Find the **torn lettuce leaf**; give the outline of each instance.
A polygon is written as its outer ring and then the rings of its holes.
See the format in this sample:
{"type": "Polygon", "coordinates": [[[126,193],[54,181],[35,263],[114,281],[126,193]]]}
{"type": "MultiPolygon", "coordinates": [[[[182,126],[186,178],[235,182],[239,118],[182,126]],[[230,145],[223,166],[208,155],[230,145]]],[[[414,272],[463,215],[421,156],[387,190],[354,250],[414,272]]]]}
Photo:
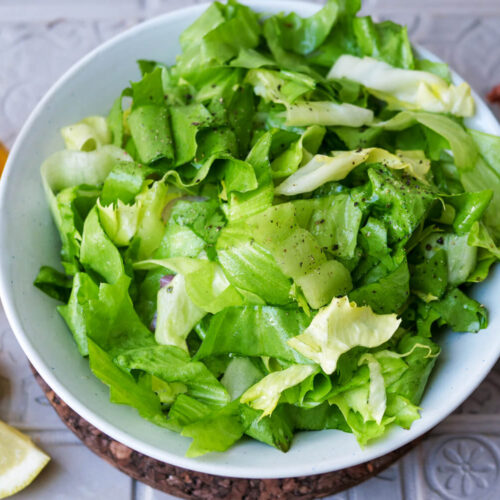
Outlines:
{"type": "Polygon", "coordinates": [[[380,23],[375,23],[369,15],[364,17],[357,17],[353,19],[353,29],[362,54],[364,56],[372,57],[385,62],[393,66],[410,70],[415,69],[416,63],[411,45],[408,38],[407,27],[399,25],[391,21],[384,21],[380,23]]]}
{"type": "Polygon", "coordinates": [[[468,130],[469,135],[479,151],[480,156],[477,160],[475,168],[460,172],[460,179],[466,191],[480,191],[488,189],[493,191],[492,199],[486,210],[484,217],[484,222],[491,233],[496,243],[500,243],[500,224],[497,215],[500,205],[500,189],[499,185],[500,173],[500,138],[495,136],[474,130],[468,130]]]}
{"type": "Polygon", "coordinates": [[[308,363],[308,360],[289,346],[287,340],[297,335],[309,325],[311,319],[299,309],[290,309],[268,306],[247,306],[228,308],[214,315],[207,320],[208,325],[205,336],[194,359],[203,359],[214,355],[227,354],[256,357],[266,356],[294,363],[308,363]]]}
{"type": "Polygon", "coordinates": [[[384,122],[377,123],[375,126],[381,127],[386,130],[397,131],[407,129],[416,123],[420,124],[434,132],[443,138],[448,143],[453,155],[456,166],[464,171],[473,169],[478,157],[478,148],[471,136],[466,132],[460,124],[445,115],[420,111],[402,111],[389,120],[384,122]]]}
{"type": "Polygon", "coordinates": [[[187,394],[205,404],[214,407],[224,407],[229,401],[229,395],[224,387],[206,367],[202,362],[191,361],[188,354],[176,347],[155,345],[150,347],[129,350],[116,358],[117,365],[127,370],[142,370],[166,382],[179,382],[185,384],[187,388],[187,394]]]}
{"type": "Polygon", "coordinates": [[[323,8],[313,15],[307,18],[303,18],[292,12],[288,15],[280,14],[276,15],[275,18],[279,27],[279,37],[277,41],[282,45],[284,49],[292,51],[299,54],[306,55],[318,48],[325,40],[337,20],[337,15],[340,9],[337,0],[329,0],[323,8]]]}
{"type": "Polygon", "coordinates": [[[283,370],[271,373],[252,386],[241,396],[240,401],[249,405],[253,408],[259,410],[263,410],[262,417],[269,415],[274,411],[281,395],[287,389],[295,386],[314,373],[319,369],[312,365],[293,365],[283,370]]]}
{"type": "Polygon", "coordinates": [[[175,257],[170,259],[150,260],[138,262],[134,265],[135,269],[143,270],[151,269],[159,266],[184,276],[186,291],[188,295],[195,305],[207,312],[215,314],[227,307],[238,306],[243,304],[243,298],[236,288],[230,284],[220,266],[215,262],[204,259],[193,259],[185,257],[175,257]]]}
{"type": "Polygon", "coordinates": [[[420,153],[400,151],[395,155],[377,147],[345,152],[338,152],[332,156],[316,155],[305,165],[291,175],[274,190],[278,194],[289,196],[310,192],[318,188],[327,182],[343,180],[356,167],[364,163],[381,163],[385,166],[397,170],[401,170],[426,183],[425,176],[430,167],[430,162],[420,153]]]}
{"type": "Polygon", "coordinates": [[[157,316],[155,332],[155,341],[162,345],[174,345],[188,352],[186,341],[187,337],[196,324],[205,316],[206,311],[199,307],[192,301],[187,292],[185,279],[182,274],[177,274],[169,283],[158,291],[157,298],[157,316]]]}
{"type": "Polygon", "coordinates": [[[357,127],[372,124],[374,116],[372,111],[368,109],[348,103],[337,103],[329,101],[307,101],[305,102],[297,102],[288,106],[286,112],[286,125],[300,127],[313,125],[324,126],[336,126],[357,127]]]}
{"type": "Polygon", "coordinates": [[[338,358],[345,352],[356,346],[375,347],[382,344],[391,338],[399,326],[401,320],[397,319],[396,314],[386,314],[380,315],[376,314],[367,306],[359,307],[354,303],[349,302],[347,296],[340,299],[334,298],[328,306],[321,309],[303,333],[289,340],[288,344],[306,357],[319,364],[325,373],[330,374],[334,371],[337,365],[338,358]]]}
{"type": "Polygon", "coordinates": [[[131,375],[123,371],[114,363],[105,350],[101,349],[97,344],[89,339],[89,358],[90,368],[97,378],[110,387],[110,397],[111,401],[117,404],[126,404],[137,409],[141,416],[161,426],[167,427],[166,420],[166,416],[163,414],[159,398],[151,389],[135,381],[131,375]]]}
{"type": "Polygon", "coordinates": [[[70,296],[70,293],[73,286],[73,280],[72,278],[49,266],[42,266],[33,284],[42,291],[51,297],[62,302],[67,302],[70,296]]]}
{"type": "Polygon", "coordinates": [[[475,112],[474,103],[469,85],[464,82],[457,86],[448,83],[435,74],[424,71],[396,68],[385,62],[369,57],[360,58],[350,55],[342,55],[335,63],[328,74],[329,78],[344,78],[361,83],[372,93],[377,97],[387,102],[392,109],[408,109],[451,114],[463,117],[471,117],[475,112]]]}
{"type": "Polygon", "coordinates": [[[67,150],[88,151],[92,151],[111,143],[112,137],[108,124],[105,118],[100,116],[90,116],[73,125],[66,126],[61,129],[61,134],[65,142],[67,150]]]}

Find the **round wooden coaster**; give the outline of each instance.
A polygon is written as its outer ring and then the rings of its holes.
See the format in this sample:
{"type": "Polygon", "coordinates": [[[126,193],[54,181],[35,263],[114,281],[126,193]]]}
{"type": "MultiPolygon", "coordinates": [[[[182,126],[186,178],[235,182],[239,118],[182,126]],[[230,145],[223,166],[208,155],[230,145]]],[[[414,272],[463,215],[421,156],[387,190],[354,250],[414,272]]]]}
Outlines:
{"type": "Polygon", "coordinates": [[[334,494],[354,486],[379,473],[391,465],[416,445],[422,438],[418,439],[399,449],[379,458],[363,464],[338,471],[318,475],[279,479],[244,479],[215,476],[173,466],[144,455],[114,440],[90,424],[76,413],[58,397],[35,370],[31,367],[36,379],[50,403],[68,428],[90,449],[109,463],[133,478],[164,492],[183,498],[205,500],[221,499],[234,500],[309,500],[334,494]]]}

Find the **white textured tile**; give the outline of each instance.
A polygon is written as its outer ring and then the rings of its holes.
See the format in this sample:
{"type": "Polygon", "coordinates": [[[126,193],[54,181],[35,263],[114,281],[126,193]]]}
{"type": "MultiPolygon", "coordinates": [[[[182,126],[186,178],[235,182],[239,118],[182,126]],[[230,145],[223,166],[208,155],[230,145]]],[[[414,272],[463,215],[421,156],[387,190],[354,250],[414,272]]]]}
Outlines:
{"type": "Polygon", "coordinates": [[[118,17],[124,17],[128,18],[138,16],[141,10],[142,0],[31,0],[4,0],[0,2],[0,19],[4,21],[23,21],[27,20],[46,21],[51,21],[55,19],[115,19],[118,17]]]}
{"type": "Polygon", "coordinates": [[[66,70],[103,41],[133,24],[133,20],[125,20],[119,16],[114,20],[56,20],[52,22],[34,22],[10,23],[3,20],[0,13],[0,136],[5,143],[10,146],[26,118],[48,89],[66,70]]]}
{"type": "Polygon", "coordinates": [[[442,498],[494,500],[498,499],[500,490],[500,437],[488,434],[472,433],[463,434],[432,436],[422,444],[422,452],[424,468],[424,479],[421,485],[425,498],[433,500],[442,498]]]}
{"type": "Polygon", "coordinates": [[[388,11],[393,12],[407,11],[412,12],[424,11],[428,15],[434,15],[437,13],[457,13],[463,15],[473,12],[484,15],[500,12],[500,3],[495,0],[420,0],[416,1],[406,0],[364,0],[369,7],[368,11],[388,11]]]}

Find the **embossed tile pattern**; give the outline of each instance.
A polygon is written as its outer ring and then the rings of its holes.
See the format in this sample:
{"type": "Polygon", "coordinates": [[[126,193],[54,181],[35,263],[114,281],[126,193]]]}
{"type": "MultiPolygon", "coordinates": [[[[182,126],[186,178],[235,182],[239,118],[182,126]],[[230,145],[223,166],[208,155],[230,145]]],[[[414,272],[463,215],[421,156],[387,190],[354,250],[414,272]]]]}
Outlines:
{"type": "MultiPolygon", "coordinates": [[[[54,81],[76,61],[105,40],[142,20],[190,4],[201,3],[195,0],[0,0],[0,138],[10,147],[30,112],[54,81]]],[[[449,499],[500,499],[500,364],[496,365],[488,377],[465,403],[436,429],[419,447],[382,474],[355,488],[330,498],[337,500],[394,499],[422,500],[449,499]]],[[[175,498],[134,482],[92,454],[65,428],[49,405],[33,379],[26,360],[12,333],[0,307],[0,417],[28,432],[54,459],[35,484],[15,498],[41,500],[103,498],[109,499],[166,500],[175,498]]],[[[380,20],[389,18],[407,25],[412,39],[448,61],[483,97],[494,84],[500,83],[500,0],[365,0],[363,10],[380,20]]],[[[500,106],[493,109],[500,118],[500,106]]]]}

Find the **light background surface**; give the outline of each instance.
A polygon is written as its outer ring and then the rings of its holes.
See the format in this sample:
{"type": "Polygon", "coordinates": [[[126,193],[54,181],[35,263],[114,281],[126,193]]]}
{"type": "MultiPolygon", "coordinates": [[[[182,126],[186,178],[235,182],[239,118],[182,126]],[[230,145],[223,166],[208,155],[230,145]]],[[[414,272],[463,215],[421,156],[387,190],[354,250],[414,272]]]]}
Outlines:
{"type": "MultiPolygon", "coordinates": [[[[0,0],[0,139],[10,147],[29,113],[56,79],[85,54],[105,40],[139,22],[159,14],[199,2],[189,0],[0,0]]],[[[500,362],[468,400],[452,415],[436,428],[426,440],[412,452],[379,476],[353,489],[330,498],[338,500],[491,499],[500,498],[500,362]]],[[[17,343],[0,308],[0,418],[25,431],[52,456],[52,461],[35,483],[15,498],[45,500],[101,500],[166,500],[176,498],[158,492],[125,476],[87,450],[61,422],[46,400],[31,374],[25,357],[17,343]]],[[[482,97],[496,84],[500,83],[500,0],[364,0],[363,12],[371,14],[378,20],[389,18],[408,25],[411,38],[448,62],[482,97]]],[[[493,110],[500,119],[500,105],[493,110]]]]}

